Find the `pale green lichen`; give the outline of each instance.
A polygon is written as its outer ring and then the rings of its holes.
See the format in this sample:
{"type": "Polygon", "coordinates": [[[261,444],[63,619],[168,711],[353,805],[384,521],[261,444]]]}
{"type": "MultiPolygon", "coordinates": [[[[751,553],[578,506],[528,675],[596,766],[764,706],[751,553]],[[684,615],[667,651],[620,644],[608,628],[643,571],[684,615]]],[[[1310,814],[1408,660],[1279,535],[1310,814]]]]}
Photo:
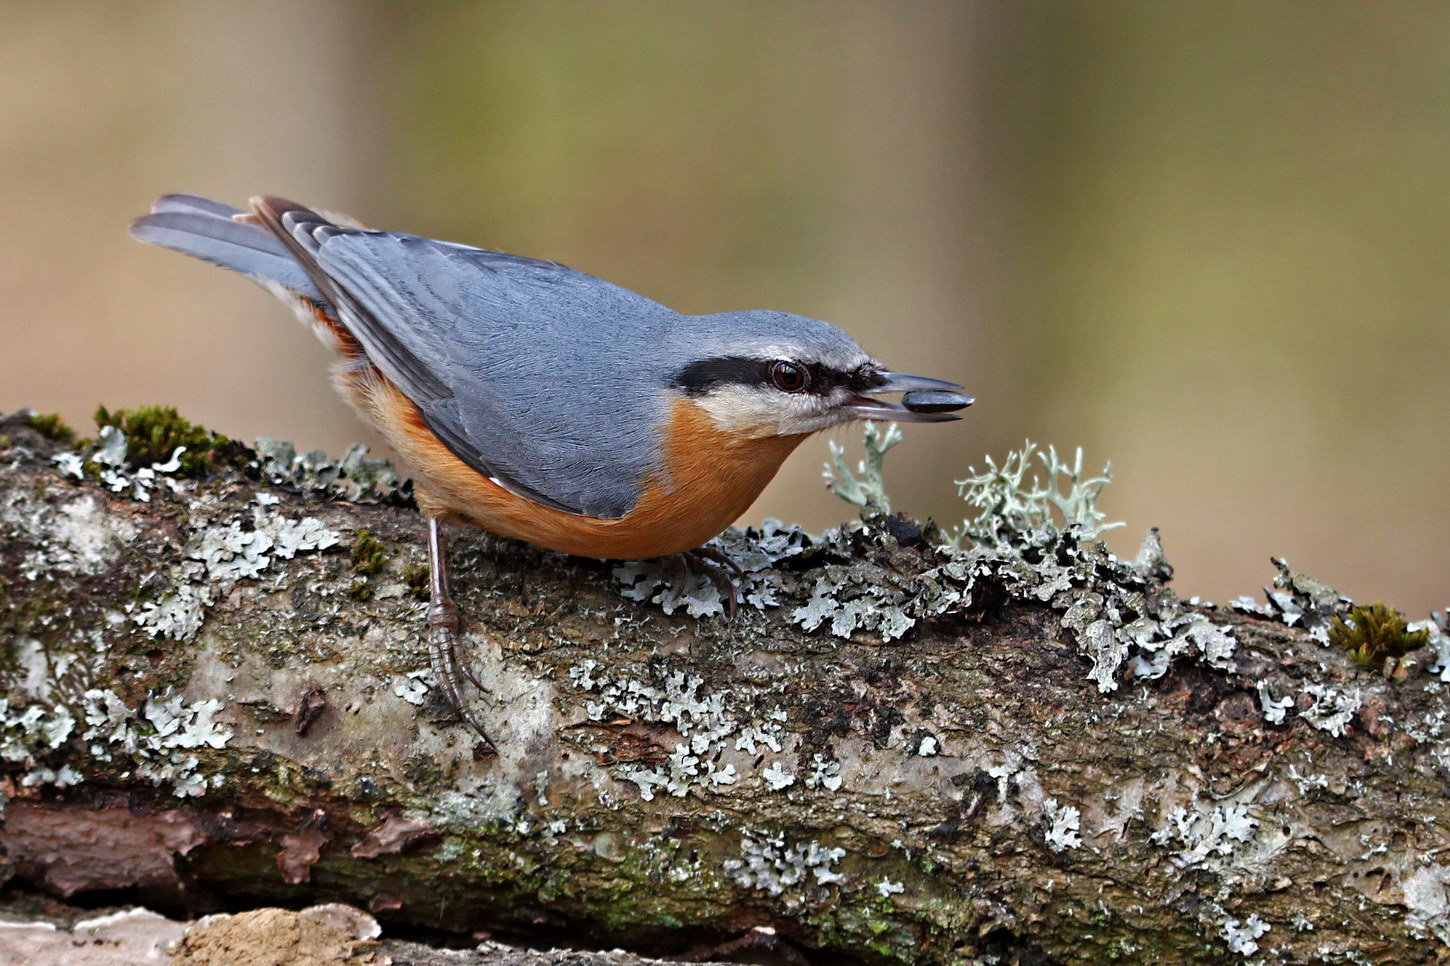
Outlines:
{"type": "Polygon", "coordinates": [[[1246,804],[1231,802],[1209,806],[1204,811],[1176,805],[1166,816],[1166,824],[1150,836],[1150,841],[1156,844],[1173,847],[1172,861],[1181,868],[1207,867],[1222,872],[1227,864],[1225,860],[1236,852],[1239,847],[1253,840],[1259,822],[1246,804]]]}
{"type": "MultiPolygon", "coordinates": [[[[756,607],[789,606],[791,621],[807,632],[825,631],[842,640],[864,633],[888,642],[904,637],[923,621],[970,610],[980,587],[1018,601],[1045,604],[1061,614],[1065,632],[1092,664],[1089,676],[1103,692],[1117,689],[1125,666],[1139,679],[1159,678],[1180,656],[1225,668],[1237,645],[1231,632],[1165,588],[1170,572],[1157,530],[1149,531],[1136,562],[1120,560],[1103,545],[1099,537],[1116,526],[1097,506],[1110,474],[1086,475],[1080,449],[1070,463],[1032,443],[960,483],[964,499],[979,511],[944,544],[925,543],[933,534],[885,515],[880,493],[882,460],[896,437],[892,432],[869,429],[868,459],[852,474],[838,455],[830,472],[845,500],[875,509],[858,525],[837,528],[817,538],[770,520],[761,531],[728,531],[714,544],[743,567],[740,583],[746,603],[756,607]],[[911,575],[872,559],[873,553],[889,554],[901,539],[911,539],[941,562],[911,575]]],[[[681,607],[695,617],[721,613],[725,607],[716,589],[702,578],[677,587],[678,569],[657,561],[615,568],[629,599],[657,601],[667,613],[681,607]]]]}
{"type": "Polygon", "coordinates": [[[1219,935],[1224,939],[1231,951],[1245,957],[1250,956],[1257,952],[1259,947],[1257,941],[1271,930],[1271,926],[1254,913],[1241,922],[1238,918],[1225,919],[1221,924],[1219,935]]]}
{"type": "Polygon", "coordinates": [[[1261,681],[1256,684],[1256,690],[1261,710],[1269,723],[1275,725],[1282,724],[1288,710],[1294,707],[1294,701],[1292,697],[1286,697],[1279,699],[1275,699],[1268,685],[1261,681]]]}
{"type": "Polygon", "coordinates": [[[1304,692],[1314,699],[1312,704],[1298,713],[1312,726],[1338,737],[1345,734],[1356,713],[1363,704],[1359,690],[1343,691],[1327,685],[1312,683],[1305,686],[1304,692]]]}
{"type": "Polygon", "coordinates": [[[1450,608],[1442,612],[1431,612],[1431,619],[1410,623],[1407,628],[1413,632],[1424,631],[1429,634],[1431,647],[1435,655],[1435,659],[1428,669],[1437,675],[1442,682],[1450,682],[1450,608]]]}
{"type": "Polygon", "coordinates": [[[0,505],[0,521],[14,532],[24,532],[32,537],[32,545],[20,562],[20,575],[27,580],[35,580],[49,573],[88,575],[100,573],[114,562],[125,547],[137,538],[137,529],[128,519],[107,513],[102,500],[91,494],[84,494],[59,502],[47,500],[41,495],[21,492],[0,505]]]}
{"type": "MultiPolygon", "coordinates": [[[[782,562],[806,553],[817,541],[799,527],[768,518],[759,529],[729,529],[708,545],[728,557],[740,571],[733,577],[742,606],[762,611],[777,606],[794,591],[795,579],[779,569],[782,562]]],[[[631,561],[613,567],[614,575],[624,588],[621,592],[626,599],[655,602],[667,615],[682,610],[695,618],[724,615],[726,608],[719,587],[706,573],[684,567],[677,558],[658,558],[653,560],[631,561]]]]}
{"type": "Polygon", "coordinates": [[[1029,440],[1021,450],[1010,453],[999,466],[991,456],[986,456],[987,469],[979,473],[973,466],[967,479],[957,481],[961,497],[980,512],[955,530],[951,540],[955,545],[980,544],[995,546],[1029,542],[1039,530],[1073,534],[1080,540],[1095,540],[1108,531],[1124,525],[1110,520],[1096,506],[1102,491],[1111,480],[1110,462],[1099,476],[1084,478],[1082,448],[1077,448],[1072,465],[1063,462],[1052,445],[1044,452],[1029,440]]]}
{"type": "Polygon", "coordinates": [[[398,473],[386,460],[368,457],[369,447],[360,443],[352,445],[340,460],[332,460],[321,449],[299,454],[290,442],[261,437],[256,440],[255,447],[264,476],[274,483],[283,483],[294,487],[323,489],[354,502],[369,500],[378,501],[400,497],[404,490],[398,473]]]}
{"type": "Polygon", "coordinates": [[[830,459],[823,474],[826,483],[834,494],[859,508],[867,515],[882,515],[891,513],[890,504],[884,482],[884,455],[904,438],[896,423],[887,424],[884,429],[874,422],[867,422],[864,428],[863,443],[865,456],[853,470],[846,461],[844,448],[832,440],[828,445],[830,459]]]}
{"type": "Polygon", "coordinates": [[[51,458],[63,476],[84,479],[89,475],[96,479],[112,493],[129,493],[130,498],[149,503],[156,486],[164,486],[174,493],[186,492],[195,488],[195,482],[175,478],[182,467],[186,446],[177,446],[164,461],[159,460],[143,466],[130,452],[130,442],[124,431],[114,425],[102,425],[99,431],[99,440],[86,451],[62,451],[51,458]]]}

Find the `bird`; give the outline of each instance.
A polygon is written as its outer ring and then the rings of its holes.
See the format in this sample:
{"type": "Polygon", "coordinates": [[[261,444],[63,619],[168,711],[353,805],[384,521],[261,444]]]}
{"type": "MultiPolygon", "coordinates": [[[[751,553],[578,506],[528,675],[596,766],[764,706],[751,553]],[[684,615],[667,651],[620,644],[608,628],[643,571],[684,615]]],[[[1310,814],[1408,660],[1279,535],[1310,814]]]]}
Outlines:
{"type": "MultiPolygon", "coordinates": [[[[413,475],[416,501],[426,522],[430,576],[427,644],[431,670],[452,710],[496,753],[496,745],[463,700],[457,645],[459,615],[451,593],[443,524],[464,524],[563,553],[602,559],[640,559],[690,554],[709,573],[713,555],[702,547],[743,514],[798,444],[814,433],[857,420],[945,422],[974,401],[957,383],[890,371],[831,323],[783,312],[758,310],[688,316],[610,282],[556,263],[365,226],[358,221],[272,196],[255,196],[246,211],[197,195],[168,194],[129,226],[132,237],[213,263],[253,280],[289,306],[336,355],[332,381],[345,400],[384,436],[413,475]],[[900,404],[880,397],[903,392],[900,404]]],[[[464,665],[460,672],[484,693],[488,690],[464,665]]]]}

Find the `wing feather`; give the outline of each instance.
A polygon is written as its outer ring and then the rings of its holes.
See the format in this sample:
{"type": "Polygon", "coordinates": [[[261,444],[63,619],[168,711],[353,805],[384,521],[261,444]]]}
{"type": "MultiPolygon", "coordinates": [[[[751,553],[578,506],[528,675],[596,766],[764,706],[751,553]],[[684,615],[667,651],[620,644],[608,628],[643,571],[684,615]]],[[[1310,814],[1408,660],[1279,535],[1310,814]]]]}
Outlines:
{"type": "Polygon", "coordinates": [[[256,216],[279,238],[380,370],[417,404],[429,426],[459,458],[507,488],[545,504],[577,514],[608,519],[622,517],[638,500],[642,483],[656,471],[669,371],[646,351],[668,337],[680,318],[674,311],[627,290],[563,266],[409,235],[338,226],[312,211],[278,198],[254,199],[256,216]]]}

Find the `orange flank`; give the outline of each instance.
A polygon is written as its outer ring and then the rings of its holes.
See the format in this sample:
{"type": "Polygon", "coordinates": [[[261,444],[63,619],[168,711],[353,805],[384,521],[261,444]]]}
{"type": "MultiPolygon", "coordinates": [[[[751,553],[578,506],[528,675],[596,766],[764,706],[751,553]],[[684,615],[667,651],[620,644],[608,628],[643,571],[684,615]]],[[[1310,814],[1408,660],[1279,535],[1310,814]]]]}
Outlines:
{"type": "Polygon", "coordinates": [[[459,459],[430,431],[416,405],[373,367],[338,373],[338,383],[356,407],[374,423],[414,471],[417,499],[426,515],[461,522],[562,552],[594,558],[637,559],[668,555],[695,549],[710,540],[744,513],[805,435],[745,439],[719,431],[712,418],[687,399],[675,399],[663,436],[664,471],[644,481],[644,493],[629,514],[614,520],[581,516],[538,504],[500,486],[459,459]]]}

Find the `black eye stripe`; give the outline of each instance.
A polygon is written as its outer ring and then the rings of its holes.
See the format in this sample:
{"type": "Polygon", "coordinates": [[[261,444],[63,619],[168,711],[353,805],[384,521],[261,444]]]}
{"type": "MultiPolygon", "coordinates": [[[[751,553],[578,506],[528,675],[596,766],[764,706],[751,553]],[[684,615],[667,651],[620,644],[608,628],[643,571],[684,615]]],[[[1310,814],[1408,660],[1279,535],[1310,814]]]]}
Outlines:
{"type": "Polygon", "coordinates": [[[818,362],[803,363],[792,360],[765,360],[753,357],[714,357],[693,362],[680,371],[673,381],[673,385],[692,398],[704,395],[719,386],[728,384],[775,387],[771,369],[776,362],[788,361],[806,371],[808,378],[804,394],[827,396],[842,386],[854,392],[861,392],[880,384],[881,379],[874,367],[866,364],[847,373],[818,362]]]}

